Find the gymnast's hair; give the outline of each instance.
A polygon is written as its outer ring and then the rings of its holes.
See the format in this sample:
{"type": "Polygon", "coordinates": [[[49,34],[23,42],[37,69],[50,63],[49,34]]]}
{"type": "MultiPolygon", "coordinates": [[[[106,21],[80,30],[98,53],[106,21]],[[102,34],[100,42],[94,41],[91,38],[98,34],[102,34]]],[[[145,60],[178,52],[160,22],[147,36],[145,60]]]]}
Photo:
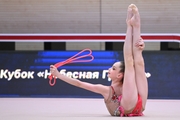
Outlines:
{"type": "MultiPolygon", "coordinates": [[[[120,61],[121,65],[120,63],[120,71],[118,72],[123,73],[125,72],[125,65],[124,61],[120,61]]],[[[124,75],[121,81],[123,84],[124,79],[124,75]]]]}

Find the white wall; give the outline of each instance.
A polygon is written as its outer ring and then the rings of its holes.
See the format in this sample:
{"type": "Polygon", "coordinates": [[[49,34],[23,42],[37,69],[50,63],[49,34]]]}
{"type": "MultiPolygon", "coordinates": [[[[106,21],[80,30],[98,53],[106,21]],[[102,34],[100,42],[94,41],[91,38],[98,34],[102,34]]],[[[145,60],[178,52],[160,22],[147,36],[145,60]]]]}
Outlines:
{"type": "MultiPolygon", "coordinates": [[[[125,33],[126,29],[125,19],[126,17],[126,11],[129,4],[133,3],[137,5],[139,9],[141,15],[142,21],[142,33],[179,33],[180,29],[180,14],[179,10],[180,0],[147,0],[145,1],[139,0],[78,0],[21,0],[0,0],[0,33],[26,33],[30,34],[39,33],[56,33],[60,34],[67,33],[79,33],[77,34],[86,33],[125,33]]],[[[67,43],[67,49],[81,49],[83,45],[93,49],[105,49],[104,43],[67,43]]],[[[43,43],[22,43],[18,42],[16,45],[16,50],[31,50],[37,49],[41,50],[43,47],[43,43]]],[[[146,43],[146,49],[157,50],[160,48],[160,43],[146,43]]]]}

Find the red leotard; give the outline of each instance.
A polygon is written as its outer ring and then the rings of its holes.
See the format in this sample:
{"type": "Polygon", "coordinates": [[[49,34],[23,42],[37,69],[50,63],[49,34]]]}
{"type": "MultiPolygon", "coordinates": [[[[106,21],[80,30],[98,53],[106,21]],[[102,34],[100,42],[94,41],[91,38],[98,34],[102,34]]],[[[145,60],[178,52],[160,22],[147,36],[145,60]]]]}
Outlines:
{"type": "MultiPolygon", "coordinates": [[[[138,95],[138,100],[136,105],[134,109],[131,113],[126,114],[125,115],[124,110],[122,106],[119,107],[120,115],[121,116],[130,116],[128,117],[135,116],[142,116],[143,115],[142,110],[142,99],[140,95],[138,95]]],[[[119,96],[119,102],[121,100],[122,96],[119,96]]]]}

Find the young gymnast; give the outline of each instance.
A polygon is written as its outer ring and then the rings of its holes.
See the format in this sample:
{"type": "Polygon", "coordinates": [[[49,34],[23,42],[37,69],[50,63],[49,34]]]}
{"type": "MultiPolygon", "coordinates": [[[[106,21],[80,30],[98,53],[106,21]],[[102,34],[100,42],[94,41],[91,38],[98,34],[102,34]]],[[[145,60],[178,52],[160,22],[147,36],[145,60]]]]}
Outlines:
{"type": "Polygon", "coordinates": [[[76,79],[70,78],[64,75],[60,74],[56,67],[52,65],[50,66],[50,70],[51,74],[56,77],[63,81],[75,86],[94,92],[100,94],[104,97],[104,101],[109,112],[112,116],[142,116],[145,109],[148,93],[148,87],[147,80],[145,75],[144,60],[142,56],[142,52],[145,46],[143,40],[141,39],[140,32],[140,16],[138,10],[138,9],[134,4],[130,4],[128,8],[127,13],[127,20],[126,18],[127,27],[126,36],[123,50],[124,58],[124,62],[115,62],[111,68],[109,68],[108,77],[111,78],[111,82],[112,80],[111,86],[107,86],[99,84],[93,84],[81,81],[76,79]]]}

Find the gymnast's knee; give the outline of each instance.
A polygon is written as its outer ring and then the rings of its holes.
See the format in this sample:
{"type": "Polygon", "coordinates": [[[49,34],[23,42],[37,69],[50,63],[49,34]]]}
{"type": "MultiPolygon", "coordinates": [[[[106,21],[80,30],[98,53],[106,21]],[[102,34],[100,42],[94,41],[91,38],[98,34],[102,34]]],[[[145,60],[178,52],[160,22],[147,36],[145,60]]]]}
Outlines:
{"type": "Polygon", "coordinates": [[[134,63],[134,65],[138,66],[136,65],[140,66],[144,66],[144,61],[140,59],[136,60],[135,58],[134,63]]]}
{"type": "Polygon", "coordinates": [[[132,65],[130,66],[134,66],[134,61],[133,57],[127,57],[125,60],[125,66],[132,65]]]}

